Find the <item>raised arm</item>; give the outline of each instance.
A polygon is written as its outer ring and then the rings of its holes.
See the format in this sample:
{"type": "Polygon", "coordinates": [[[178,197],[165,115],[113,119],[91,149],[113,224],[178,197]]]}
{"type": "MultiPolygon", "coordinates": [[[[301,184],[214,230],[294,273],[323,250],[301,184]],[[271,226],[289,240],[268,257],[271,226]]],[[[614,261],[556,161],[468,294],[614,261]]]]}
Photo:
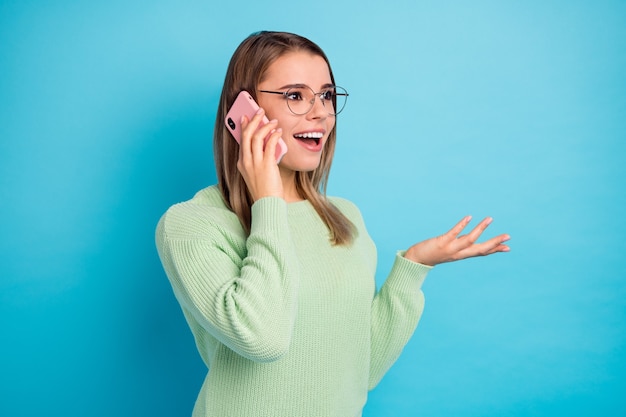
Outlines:
{"type": "Polygon", "coordinates": [[[203,329],[222,343],[241,355],[255,361],[265,362],[278,359],[286,352],[289,346],[296,313],[296,303],[298,283],[298,271],[287,224],[286,203],[280,198],[266,198],[258,201],[252,206],[253,214],[252,230],[247,240],[234,228],[204,220],[202,212],[194,212],[193,206],[167,214],[161,221],[157,230],[157,244],[162,261],[175,293],[181,305],[203,329]]]}
{"type": "Polygon", "coordinates": [[[446,233],[437,237],[429,239],[411,246],[404,255],[409,260],[426,265],[433,266],[438,264],[460,260],[472,257],[485,256],[499,252],[507,252],[510,250],[509,245],[503,244],[511,238],[508,234],[501,234],[482,243],[476,243],[481,235],[493,220],[491,217],[484,218],[470,233],[464,235],[460,235],[471,220],[471,216],[467,216],[446,233]]]}
{"type": "Polygon", "coordinates": [[[420,319],[424,306],[424,297],[421,287],[427,273],[433,266],[446,262],[450,262],[478,256],[484,256],[500,252],[507,252],[511,249],[503,243],[510,239],[509,235],[503,234],[490,239],[482,243],[477,243],[478,239],[492,221],[490,217],[483,220],[468,235],[460,235],[471,220],[471,216],[467,216],[446,233],[411,246],[406,252],[398,254],[390,274],[382,287],[375,297],[372,306],[372,334],[370,376],[370,389],[374,387],[396,360],[413,333],[420,319]]]}

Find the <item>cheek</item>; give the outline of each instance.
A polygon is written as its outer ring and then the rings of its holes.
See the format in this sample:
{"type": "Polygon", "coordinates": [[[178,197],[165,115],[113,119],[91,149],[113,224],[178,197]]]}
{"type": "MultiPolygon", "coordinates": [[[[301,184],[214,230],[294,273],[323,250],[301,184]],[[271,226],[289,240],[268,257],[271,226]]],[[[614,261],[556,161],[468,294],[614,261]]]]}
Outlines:
{"type": "Polygon", "coordinates": [[[329,116],[327,119],[327,129],[330,133],[333,130],[335,126],[336,118],[335,116],[329,116]]]}
{"type": "Polygon", "coordinates": [[[263,100],[259,98],[257,102],[259,106],[265,111],[265,115],[269,120],[278,119],[280,124],[281,119],[285,116],[280,112],[280,108],[277,108],[276,104],[268,100],[263,100]]]}
{"type": "Polygon", "coordinates": [[[268,117],[271,121],[273,117],[279,121],[277,126],[283,130],[282,135],[283,135],[283,139],[287,140],[287,137],[292,139],[292,134],[296,129],[297,123],[288,116],[283,114],[271,117],[268,114],[268,117]]]}

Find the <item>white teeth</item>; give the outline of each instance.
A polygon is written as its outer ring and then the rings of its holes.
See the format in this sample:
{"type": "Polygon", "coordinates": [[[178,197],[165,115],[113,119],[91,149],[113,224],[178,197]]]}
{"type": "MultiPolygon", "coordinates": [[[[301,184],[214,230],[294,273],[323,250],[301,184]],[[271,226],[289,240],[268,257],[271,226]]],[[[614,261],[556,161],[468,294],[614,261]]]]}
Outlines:
{"type": "Polygon", "coordinates": [[[293,136],[299,138],[316,139],[320,139],[323,137],[323,133],[319,132],[306,132],[308,133],[297,134],[293,136]]]}

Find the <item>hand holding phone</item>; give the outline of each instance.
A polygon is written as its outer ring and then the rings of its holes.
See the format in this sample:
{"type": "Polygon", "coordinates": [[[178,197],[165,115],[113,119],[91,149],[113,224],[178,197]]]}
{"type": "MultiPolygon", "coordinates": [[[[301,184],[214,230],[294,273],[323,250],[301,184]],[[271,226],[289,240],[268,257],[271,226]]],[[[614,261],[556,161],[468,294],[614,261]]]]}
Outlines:
{"type": "MultiPolygon", "coordinates": [[[[250,121],[259,109],[259,106],[248,92],[242,90],[238,95],[228,112],[225,118],[225,123],[227,128],[238,143],[241,143],[241,138],[242,130],[241,121],[244,114],[250,121]]],[[[276,148],[276,161],[278,164],[287,151],[287,146],[283,139],[279,138],[276,148]]],[[[261,126],[269,122],[269,120],[264,115],[261,126]]],[[[267,137],[265,141],[267,142],[267,137]]]]}

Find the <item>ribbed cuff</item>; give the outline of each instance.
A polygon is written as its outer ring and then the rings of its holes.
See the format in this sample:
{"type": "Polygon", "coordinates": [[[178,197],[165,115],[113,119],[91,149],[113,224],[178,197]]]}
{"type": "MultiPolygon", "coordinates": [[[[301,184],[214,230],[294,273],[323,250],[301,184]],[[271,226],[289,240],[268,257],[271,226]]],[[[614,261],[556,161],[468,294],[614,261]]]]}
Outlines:
{"type": "Polygon", "coordinates": [[[391,280],[394,286],[409,290],[419,290],[421,287],[428,273],[433,267],[411,261],[403,256],[406,251],[398,251],[393,265],[387,281],[391,280]]]}
{"type": "Polygon", "coordinates": [[[287,225],[287,204],[284,199],[277,197],[265,197],[258,200],[251,206],[251,214],[252,218],[251,225],[251,234],[258,232],[275,231],[280,230],[287,225]]]}

